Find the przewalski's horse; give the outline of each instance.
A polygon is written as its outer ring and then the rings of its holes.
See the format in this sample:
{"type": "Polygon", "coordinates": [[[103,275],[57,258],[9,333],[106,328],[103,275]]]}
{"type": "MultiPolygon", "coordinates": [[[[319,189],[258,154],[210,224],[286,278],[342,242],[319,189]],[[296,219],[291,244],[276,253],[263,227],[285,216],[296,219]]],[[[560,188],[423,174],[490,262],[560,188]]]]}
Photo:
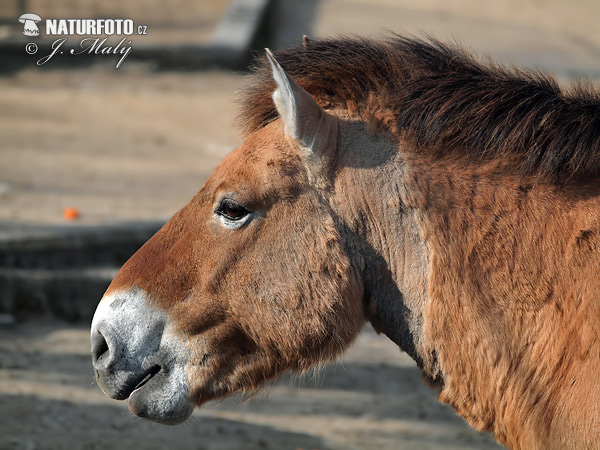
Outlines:
{"type": "Polygon", "coordinates": [[[318,41],[265,58],[245,96],[241,116],[248,135],[244,143],[223,161],[196,196],[123,266],[98,307],[92,323],[92,354],[98,385],[113,399],[129,399],[130,410],[139,416],[171,425],[186,420],[196,405],[240,391],[252,391],[284,371],[301,371],[336,357],[347,348],[367,321],[409,353],[440,392],[439,396],[477,429],[490,431],[506,446],[525,449],[600,448],[600,101],[597,91],[579,85],[563,92],[551,77],[479,63],[462,50],[435,42],[397,37],[382,43],[363,40],[318,41]]]}

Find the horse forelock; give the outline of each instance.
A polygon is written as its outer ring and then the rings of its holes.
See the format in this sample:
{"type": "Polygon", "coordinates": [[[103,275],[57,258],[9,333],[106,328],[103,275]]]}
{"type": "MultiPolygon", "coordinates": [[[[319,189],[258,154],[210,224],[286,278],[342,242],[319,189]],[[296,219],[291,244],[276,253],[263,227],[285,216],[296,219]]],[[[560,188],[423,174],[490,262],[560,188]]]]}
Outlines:
{"type": "MultiPolygon", "coordinates": [[[[290,49],[276,52],[277,59],[286,71],[326,109],[342,110],[351,116],[367,122],[371,130],[390,132],[407,140],[413,152],[428,152],[438,158],[461,155],[471,162],[500,158],[511,162],[511,169],[523,175],[532,175],[554,181],[591,179],[600,175],[600,95],[591,84],[577,83],[569,90],[561,89],[553,76],[534,70],[509,69],[491,62],[482,62],[457,45],[444,44],[433,39],[419,39],[396,36],[385,41],[374,41],[366,39],[339,39],[316,41],[290,49]]],[[[275,88],[267,61],[260,59],[242,100],[239,121],[245,133],[253,132],[278,117],[270,95],[275,88]]]]}

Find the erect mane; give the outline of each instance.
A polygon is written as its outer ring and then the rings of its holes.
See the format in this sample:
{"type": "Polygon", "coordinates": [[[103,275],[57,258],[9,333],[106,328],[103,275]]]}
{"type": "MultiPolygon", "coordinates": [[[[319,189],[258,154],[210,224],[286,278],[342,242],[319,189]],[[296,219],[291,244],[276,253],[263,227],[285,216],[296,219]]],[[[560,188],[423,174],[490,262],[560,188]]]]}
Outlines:
{"type": "MultiPolygon", "coordinates": [[[[600,176],[600,95],[590,85],[576,84],[568,91],[563,91],[553,77],[538,72],[504,68],[490,62],[482,63],[460,47],[444,44],[432,39],[418,39],[396,36],[384,42],[361,39],[344,39],[312,41],[306,45],[276,52],[275,56],[285,70],[326,109],[341,109],[371,125],[371,129],[385,130],[410,141],[415,151],[430,151],[440,155],[461,152],[473,161],[503,158],[516,161],[518,171],[524,175],[536,175],[553,179],[587,180],[600,176]]],[[[275,88],[266,59],[262,58],[256,67],[252,82],[241,102],[240,120],[245,133],[252,133],[278,117],[270,95],[275,88]]]]}

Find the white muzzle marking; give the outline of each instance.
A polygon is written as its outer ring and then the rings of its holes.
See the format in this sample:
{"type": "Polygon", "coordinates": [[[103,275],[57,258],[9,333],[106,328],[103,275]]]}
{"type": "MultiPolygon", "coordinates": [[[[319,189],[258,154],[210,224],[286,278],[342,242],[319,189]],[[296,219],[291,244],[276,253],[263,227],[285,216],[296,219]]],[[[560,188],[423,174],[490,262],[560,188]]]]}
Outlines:
{"type": "Polygon", "coordinates": [[[195,407],[188,399],[189,384],[185,371],[190,352],[184,340],[177,336],[166,312],[153,307],[147,299],[147,294],[140,289],[134,289],[113,293],[101,301],[94,315],[91,328],[92,359],[98,384],[105,394],[112,398],[119,399],[129,398],[129,406],[134,414],[158,422],[170,424],[180,423],[187,419],[195,407]]]}

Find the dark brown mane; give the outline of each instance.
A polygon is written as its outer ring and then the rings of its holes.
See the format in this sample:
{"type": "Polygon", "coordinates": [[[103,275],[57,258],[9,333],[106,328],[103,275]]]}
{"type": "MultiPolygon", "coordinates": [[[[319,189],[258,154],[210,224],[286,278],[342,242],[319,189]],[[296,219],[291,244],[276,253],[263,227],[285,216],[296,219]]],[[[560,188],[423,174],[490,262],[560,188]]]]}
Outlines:
{"type": "MultiPolygon", "coordinates": [[[[474,161],[503,157],[517,162],[520,174],[547,177],[553,180],[586,180],[600,176],[600,95],[590,86],[576,84],[568,91],[562,91],[553,77],[538,72],[504,68],[492,63],[482,63],[462,49],[433,40],[394,37],[388,41],[380,42],[362,39],[348,39],[312,41],[307,45],[276,52],[276,57],[285,70],[327,109],[343,109],[373,126],[410,140],[416,151],[461,152],[474,161]]],[[[274,88],[267,62],[263,57],[259,63],[251,85],[242,100],[241,123],[246,132],[257,130],[278,117],[270,96],[274,88]]]]}

